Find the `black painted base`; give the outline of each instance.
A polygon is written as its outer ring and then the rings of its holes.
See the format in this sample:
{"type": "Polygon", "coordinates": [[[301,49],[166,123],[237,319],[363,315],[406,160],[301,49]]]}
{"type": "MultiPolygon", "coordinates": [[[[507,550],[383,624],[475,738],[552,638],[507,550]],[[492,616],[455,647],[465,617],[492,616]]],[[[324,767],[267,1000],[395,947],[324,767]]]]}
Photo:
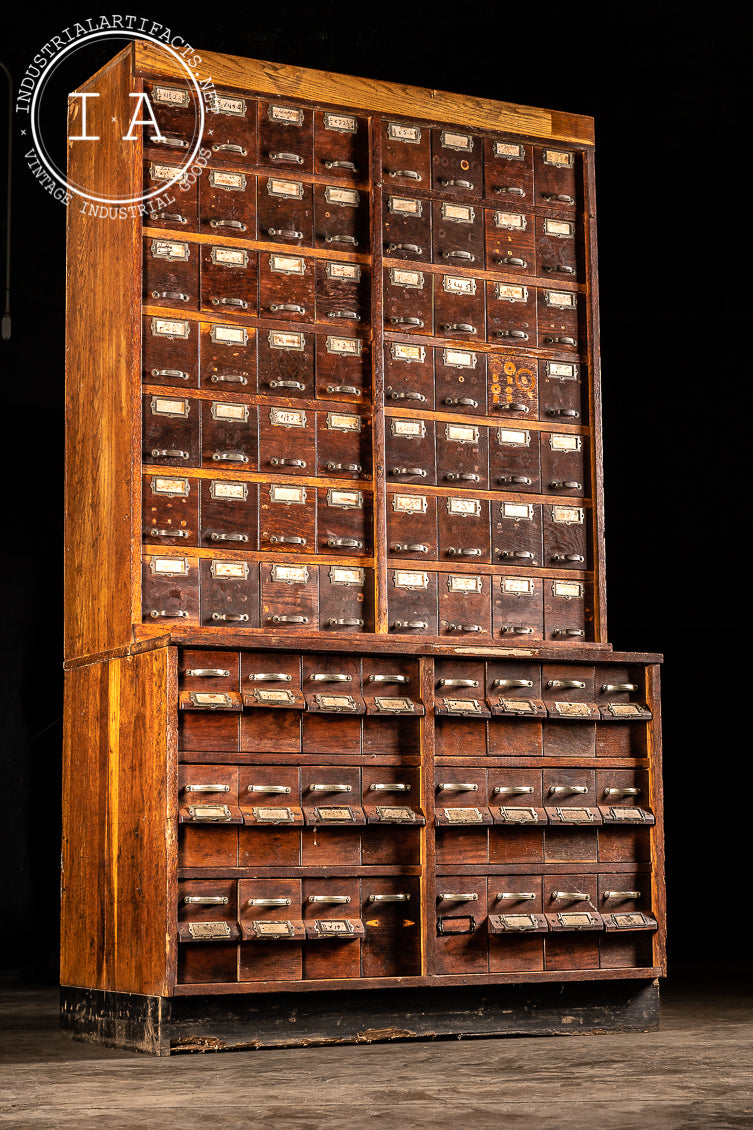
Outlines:
{"type": "Polygon", "coordinates": [[[164,998],[67,987],[61,988],[61,1026],[65,1033],[82,1040],[158,1055],[177,1053],[416,1039],[551,1035],[578,1035],[616,1031],[645,1031],[659,1028],[659,981],[619,981],[546,983],[527,985],[368,990],[360,992],[328,992],[164,998]]]}

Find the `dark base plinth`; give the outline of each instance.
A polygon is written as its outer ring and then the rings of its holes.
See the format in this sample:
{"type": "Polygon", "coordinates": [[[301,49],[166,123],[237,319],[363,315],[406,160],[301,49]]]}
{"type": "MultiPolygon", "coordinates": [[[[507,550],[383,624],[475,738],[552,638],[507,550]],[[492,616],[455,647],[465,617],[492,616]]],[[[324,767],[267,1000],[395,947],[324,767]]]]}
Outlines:
{"type": "Polygon", "coordinates": [[[480,986],[303,993],[181,997],[167,998],[67,987],[61,988],[61,1026],[65,1033],[82,1040],[158,1055],[177,1053],[419,1039],[588,1034],[619,1031],[645,1031],[659,1028],[659,981],[626,980],[499,986],[480,986]]]}

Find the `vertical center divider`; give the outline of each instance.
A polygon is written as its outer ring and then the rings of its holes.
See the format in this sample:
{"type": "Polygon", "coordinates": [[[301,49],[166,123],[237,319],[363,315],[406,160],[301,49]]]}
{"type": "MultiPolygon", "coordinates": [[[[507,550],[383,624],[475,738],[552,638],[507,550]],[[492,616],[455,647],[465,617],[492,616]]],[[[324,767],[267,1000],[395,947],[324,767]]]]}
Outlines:
{"type": "Polygon", "coordinates": [[[422,806],[425,816],[425,824],[422,834],[420,860],[422,868],[421,895],[421,976],[428,976],[434,968],[434,913],[436,905],[434,807],[435,783],[434,778],[435,768],[434,679],[434,660],[432,656],[423,656],[419,659],[420,691],[425,712],[420,721],[420,791],[422,806]]]}
{"type": "Polygon", "coordinates": [[[370,185],[371,315],[372,341],[372,446],[374,549],[375,617],[375,634],[388,633],[386,510],[384,383],[383,286],[382,209],[382,138],[380,118],[373,116],[369,118],[369,147],[371,155],[370,185]]]}

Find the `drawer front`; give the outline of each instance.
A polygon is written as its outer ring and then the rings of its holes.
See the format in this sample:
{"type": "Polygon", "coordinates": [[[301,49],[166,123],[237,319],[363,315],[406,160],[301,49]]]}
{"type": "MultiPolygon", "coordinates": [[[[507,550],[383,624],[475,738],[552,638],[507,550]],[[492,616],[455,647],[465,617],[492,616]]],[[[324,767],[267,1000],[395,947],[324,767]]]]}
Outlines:
{"type": "Polygon", "coordinates": [[[203,479],[200,486],[201,502],[200,545],[217,550],[224,548],[258,550],[258,484],[228,479],[203,479]]]}
{"type": "Polygon", "coordinates": [[[385,404],[413,408],[425,407],[430,410],[434,408],[434,350],[423,345],[393,341],[385,344],[384,366],[385,370],[385,404]]]}
{"type": "Polygon", "coordinates": [[[538,382],[538,363],[536,359],[525,355],[510,355],[490,354],[488,360],[488,414],[510,422],[514,421],[523,424],[530,420],[537,420],[539,415],[538,406],[539,395],[538,382]]]}
{"type": "Polygon", "coordinates": [[[393,568],[388,571],[388,615],[390,632],[413,635],[437,635],[437,573],[415,569],[401,569],[393,568]]]}
{"type": "Polygon", "coordinates": [[[315,263],[300,256],[280,252],[260,255],[260,265],[259,316],[297,322],[314,320],[315,309],[315,263]]]}
{"type": "Polygon", "coordinates": [[[195,142],[194,133],[198,127],[199,118],[193,89],[179,83],[156,83],[148,82],[143,85],[158,128],[156,135],[148,131],[143,142],[156,161],[168,156],[172,159],[185,160],[195,142]]]}
{"type": "Polygon", "coordinates": [[[489,488],[507,491],[541,493],[540,432],[522,427],[519,422],[515,422],[490,429],[489,436],[489,488]]]}
{"type": "Polygon", "coordinates": [[[520,637],[530,641],[544,639],[543,582],[539,577],[516,575],[494,577],[493,614],[493,627],[494,635],[509,639],[520,637]]]}
{"type": "Polygon", "coordinates": [[[362,931],[360,912],[360,884],[358,879],[337,877],[306,879],[302,881],[304,923],[307,928],[307,943],[304,950],[304,977],[313,979],[347,977],[359,977],[361,961],[359,935],[362,931]]]}
{"type": "MultiPolygon", "coordinates": [[[[484,695],[484,681],[485,671],[483,663],[444,659],[435,664],[435,712],[446,716],[448,720],[468,714],[472,716],[477,712],[483,717],[486,710],[484,695]]],[[[451,790],[440,790],[443,796],[451,790]]],[[[478,803],[485,804],[482,798],[478,803]]]]}
{"type": "Polygon", "coordinates": [[[240,248],[217,245],[203,245],[201,249],[201,307],[206,310],[257,315],[258,276],[257,254],[240,248]]]}
{"type": "Polygon", "coordinates": [[[368,343],[359,337],[345,335],[339,329],[329,334],[317,334],[316,351],[316,390],[319,397],[330,400],[340,400],[357,403],[369,398],[371,391],[371,353],[368,343]]]}
{"type": "Polygon", "coordinates": [[[373,514],[372,495],[357,488],[344,485],[336,488],[317,488],[317,552],[324,554],[336,554],[342,556],[357,556],[372,553],[373,514]]]}
{"type": "Polygon", "coordinates": [[[358,334],[360,326],[368,326],[370,319],[370,298],[371,276],[369,269],[357,263],[318,260],[316,266],[316,311],[317,321],[329,325],[334,333],[358,334]]]}
{"type": "Polygon", "coordinates": [[[500,273],[506,278],[513,279],[519,275],[533,276],[537,275],[535,252],[535,223],[533,213],[503,201],[497,208],[485,210],[486,249],[487,269],[500,273]]]}
{"type": "Polygon", "coordinates": [[[432,188],[451,198],[458,196],[476,199],[481,197],[483,185],[483,144],[481,139],[458,128],[432,129],[432,188]]]}
{"type": "Polygon", "coordinates": [[[178,925],[180,941],[188,942],[238,940],[237,910],[237,882],[230,879],[189,879],[178,881],[178,925]],[[216,923],[219,928],[215,931],[211,930],[209,923],[216,923]],[[200,928],[195,928],[198,923],[205,924],[200,928]]]}
{"type": "Polygon", "coordinates": [[[434,278],[434,307],[435,331],[438,335],[468,339],[474,337],[483,340],[485,335],[485,315],[484,282],[468,276],[445,274],[434,278]]]}
{"type": "Polygon", "coordinates": [[[596,775],[594,770],[582,769],[544,768],[542,774],[543,799],[545,808],[552,811],[557,808],[596,809],[598,805],[596,790],[596,775]]]}
{"type": "Polygon", "coordinates": [[[179,467],[195,467],[199,465],[200,402],[167,392],[153,395],[145,394],[142,399],[143,407],[143,458],[146,463],[157,463],[179,467]]]}
{"type": "Polygon", "coordinates": [[[590,561],[588,527],[590,520],[590,511],[583,506],[549,503],[543,505],[544,521],[544,562],[547,567],[581,569],[591,568],[590,561]]]}
{"type": "Polygon", "coordinates": [[[489,531],[489,502],[466,494],[439,498],[437,508],[438,540],[438,559],[445,562],[490,563],[491,551],[489,531]]]}
{"type": "Polygon", "coordinates": [[[497,915],[504,930],[489,934],[489,972],[530,972],[543,970],[545,940],[547,929],[542,909],[542,880],[539,874],[515,874],[490,877],[488,887],[488,908],[491,927],[497,915]]]}
{"type": "Polygon", "coordinates": [[[438,577],[438,596],[439,634],[456,638],[481,639],[488,637],[491,631],[491,614],[490,591],[494,579],[484,575],[476,575],[469,573],[440,573],[438,577]]]}
{"type": "Polygon", "coordinates": [[[175,545],[180,546],[198,545],[199,517],[199,485],[197,481],[178,474],[158,475],[143,475],[142,484],[142,535],[144,543],[155,546],[175,545]]]}
{"type": "Polygon", "coordinates": [[[554,703],[559,700],[593,704],[595,695],[594,680],[594,668],[585,665],[545,664],[542,668],[542,697],[552,716],[556,717],[557,712],[554,708],[554,703]]]}
{"type": "Polygon", "coordinates": [[[244,981],[262,981],[271,979],[300,980],[302,976],[302,956],[304,932],[302,917],[300,879],[243,879],[238,884],[239,921],[243,943],[240,948],[239,965],[239,980],[244,981]]]}
{"type": "Polygon", "coordinates": [[[280,102],[260,101],[258,107],[259,160],[261,164],[274,166],[278,170],[313,172],[313,114],[311,110],[280,102]]]}
{"type": "Polygon", "coordinates": [[[568,353],[577,350],[585,341],[583,320],[584,316],[584,297],[572,291],[544,288],[537,288],[538,328],[538,339],[540,348],[562,350],[568,353]]]}
{"type": "Polygon", "coordinates": [[[318,622],[318,570],[315,566],[267,563],[263,561],[260,567],[261,585],[261,627],[299,628],[303,630],[318,622]]]}
{"type": "Polygon", "coordinates": [[[504,564],[541,567],[543,550],[541,505],[537,503],[507,501],[491,504],[491,519],[493,559],[496,564],[504,564]]]}
{"type": "Polygon", "coordinates": [[[441,486],[457,485],[484,490],[488,488],[488,448],[489,428],[482,426],[473,425],[463,422],[436,422],[437,482],[441,486]]]}
{"type": "Polygon", "coordinates": [[[580,362],[548,360],[542,363],[540,386],[540,410],[542,419],[560,421],[564,423],[588,423],[587,398],[588,379],[586,366],[580,362]]]}
{"type": "Polygon", "coordinates": [[[432,258],[431,219],[431,206],[427,200],[395,193],[386,196],[383,224],[383,241],[384,253],[387,257],[419,262],[430,262],[432,258]]]}
{"type": "Polygon", "coordinates": [[[144,557],[142,568],[142,589],[143,619],[148,623],[162,624],[199,625],[199,573],[197,558],[165,556],[155,553],[144,557]]]}
{"type": "Polygon", "coordinates": [[[371,425],[369,419],[344,409],[340,411],[316,413],[317,453],[318,473],[324,476],[355,480],[371,478],[371,425]]]}
{"type": "Polygon", "coordinates": [[[257,466],[258,424],[256,406],[234,401],[203,401],[201,406],[202,422],[202,462],[205,467],[255,471],[257,466]]]}
{"type": "Polygon", "coordinates": [[[534,165],[535,201],[537,205],[554,207],[564,210],[574,210],[582,207],[582,182],[583,174],[581,153],[559,146],[534,146],[534,165]]]}
{"type": "Polygon", "coordinates": [[[397,189],[415,187],[426,189],[431,187],[431,132],[425,127],[409,121],[392,120],[383,123],[382,150],[383,167],[386,185],[397,189]]]}
{"type": "MultiPolygon", "coordinates": [[[[307,765],[301,768],[301,795],[305,824],[323,828],[332,827],[340,829],[362,825],[364,821],[361,799],[361,768],[351,766],[307,765]]],[[[331,716],[315,718],[315,722],[324,722],[331,728],[336,725],[331,716]]],[[[307,719],[304,715],[304,732],[307,719]]]]}
{"type": "Polygon", "coordinates": [[[238,770],[238,788],[239,804],[246,824],[256,829],[275,827],[282,829],[298,826],[302,823],[301,802],[300,771],[298,767],[285,765],[261,765],[257,766],[240,766],[238,770]]]}
{"type": "Polygon", "coordinates": [[[387,327],[407,333],[416,334],[433,334],[433,276],[407,263],[405,266],[384,268],[384,316],[387,327]]]}
{"type": "Polygon", "coordinates": [[[544,587],[544,609],[545,639],[563,642],[576,642],[593,638],[594,596],[592,583],[579,580],[552,579],[546,581],[544,587]]]}
{"type": "Polygon", "coordinates": [[[413,975],[420,973],[420,901],[419,880],[414,876],[365,878],[361,880],[362,911],[365,933],[362,943],[362,977],[413,975]]]}
{"type": "Polygon", "coordinates": [[[238,652],[197,649],[181,649],[179,664],[179,690],[210,691],[228,691],[239,692],[240,671],[239,666],[240,657],[238,652]]]}
{"type": "Polygon", "coordinates": [[[477,205],[449,200],[435,201],[432,205],[432,235],[433,261],[447,266],[451,268],[456,266],[483,269],[485,264],[484,233],[484,211],[477,205]]]}
{"type": "Polygon", "coordinates": [[[246,239],[257,239],[256,206],[257,178],[241,170],[216,167],[204,171],[199,183],[199,226],[202,233],[216,236],[225,235],[246,239]]]}
{"type": "Polygon", "coordinates": [[[542,487],[544,493],[585,496],[590,494],[590,484],[587,480],[586,451],[587,441],[585,437],[568,433],[543,433],[541,437],[542,487]]]}
{"type": "Polygon", "coordinates": [[[313,188],[314,212],[314,245],[324,249],[355,252],[369,249],[369,194],[345,184],[324,185],[318,184],[313,188]]]}
{"type": "Polygon", "coordinates": [[[202,625],[254,628],[259,628],[259,584],[258,567],[256,563],[235,560],[203,559],[201,563],[201,621],[202,625]]]}
{"type": "Polygon", "coordinates": [[[310,553],[315,551],[316,537],[316,496],[312,489],[296,484],[280,482],[260,485],[259,506],[259,541],[261,550],[287,553],[296,552],[310,553]]]}
{"type": "Polygon", "coordinates": [[[396,557],[415,560],[417,565],[423,560],[435,560],[437,553],[437,499],[432,496],[407,491],[390,494],[387,501],[387,553],[396,557]]]}
{"type": "Polygon", "coordinates": [[[487,282],[487,340],[495,344],[536,348],[538,343],[536,293],[536,288],[517,282],[487,282]]]}
{"type": "Polygon", "coordinates": [[[332,565],[319,570],[319,627],[321,631],[355,633],[374,630],[374,570],[348,565],[332,565]]]}
{"type": "Polygon", "coordinates": [[[533,147],[516,139],[488,138],[484,140],[484,194],[486,199],[503,208],[534,204],[533,179],[533,147]]]}
{"type": "MultiPolygon", "coordinates": [[[[488,803],[495,821],[502,818],[501,809],[513,810],[518,809],[535,810],[526,813],[532,824],[534,814],[538,822],[543,817],[542,779],[540,769],[514,768],[509,769],[488,769],[488,803]]],[[[499,834],[503,837],[518,825],[505,820],[499,834]]],[[[520,826],[525,827],[528,821],[520,820],[520,826]]],[[[530,907],[540,911],[542,906],[530,907]]],[[[513,887],[508,889],[515,890],[520,888],[513,887]]],[[[501,890],[506,888],[497,887],[501,890]]]]}
{"type": "Polygon", "coordinates": [[[202,388],[211,389],[254,392],[256,388],[256,329],[230,323],[202,323],[200,350],[202,388]]]}
{"type": "Polygon", "coordinates": [[[256,140],[256,101],[230,92],[215,91],[207,117],[207,130],[211,130],[209,137],[209,147],[211,151],[211,162],[213,166],[219,166],[239,164],[250,167],[257,162],[256,140]]]}
{"type": "MultiPolygon", "coordinates": [[[[259,423],[259,468],[262,472],[300,475],[313,473],[316,465],[316,414],[298,407],[261,407],[259,423]]],[[[297,498],[290,501],[297,502],[297,498]]]]}
{"type": "Polygon", "coordinates": [[[549,277],[554,281],[558,279],[568,279],[580,281],[584,276],[584,252],[582,230],[572,213],[546,210],[537,213],[535,226],[536,238],[536,249],[538,268],[537,274],[543,277],[549,277]]]}
{"type": "Polygon", "coordinates": [[[435,349],[435,370],[436,404],[437,410],[463,414],[474,414],[485,415],[487,398],[486,379],[487,355],[463,348],[449,346],[435,349]]]}
{"type": "Polygon", "coordinates": [[[300,331],[281,329],[261,330],[259,337],[259,378],[258,385],[260,393],[295,398],[308,398],[314,395],[314,375],[315,339],[313,335],[300,331]]]}
{"type": "Polygon", "coordinates": [[[429,485],[436,483],[435,425],[433,420],[423,420],[415,417],[407,418],[393,417],[386,421],[385,434],[385,468],[388,481],[399,483],[411,483],[429,485]]]}
{"type": "Polygon", "coordinates": [[[312,185],[282,176],[259,177],[257,204],[259,237],[264,240],[289,245],[308,247],[313,246],[314,223],[312,185]]]}
{"type": "Polygon", "coordinates": [[[437,878],[435,960],[437,974],[466,973],[484,973],[488,971],[487,892],[487,881],[485,877],[443,875],[437,878]]]}
{"type": "Polygon", "coordinates": [[[147,238],[144,242],[143,298],[145,304],[185,310],[197,310],[199,305],[199,251],[197,247],[179,239],[147,238]]]}
{"type": "Polygon", "coordinates": [[[366,119],[356,116],[350,111],[331,110],[314,112],[314,171],[343,179],[365,179],[368,175],[369,161],[368,124],[366,119]]]}
{"type": "Polygon", "coordinates": [[[181,165],[173,160],[162,160],[154,157],[144,162],[144,189],[146,193],[157,192],[157,196],[150,197],[148,206],[155,209],[154,220],[159,226],[177,231],[196,232],[198,225],[197,196],[198,180],[192,184],[183,179],[185,172],[181,165]]]}
{"type": "Polygon", "coordinates": [[[199,354],[198,350],[199,330],[197,324],[187,320],[162,316],[146,316],[142,321],[143,360],[142,367],[142,381],[146,384],[153,384],[183,388],[197,388],[199,381],[199,354]]]}

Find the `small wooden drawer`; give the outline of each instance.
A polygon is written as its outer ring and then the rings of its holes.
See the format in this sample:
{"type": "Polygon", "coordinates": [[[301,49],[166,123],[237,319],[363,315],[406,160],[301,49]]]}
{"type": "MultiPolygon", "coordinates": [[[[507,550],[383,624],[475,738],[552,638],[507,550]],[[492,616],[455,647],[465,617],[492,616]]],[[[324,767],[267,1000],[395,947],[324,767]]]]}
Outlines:
{"type": "Polygon", "coordinates": [[[431,130],[432,160],[432,187],[434,191],[452,198],[457,196],[477,199],[481,197],[483,186],[483,141],[478,137],[461,130],[449,128],[431,130]]]}
{"type": "Polygon", "coordinates": [[[366,119],[355,115],[350,111],[314,111],[314,171],[338,178],[363,180],[367,178],[369,165],[368,124],[366,119]]]}
{"type": "Polygon", "coordinates": [[[169,386],[176,388],[197,388],[199,383],[199,326],[194,322],[170,316],[145,316],[142,321],[142,383],[169,386]]]}
{"type": "Polygon", "coordinates": [[[313,112],[300,106],[270,101],[259,101],[258,109],[259,163],[287,172],[313,172],[313,112]]]}
{"type": "Polygon", "coordinates": [[[144,239],[143,303],[179,310],[197,310],[199,305],[199,250],[196,245],[176,238],[153,237],[144,239]]]}
{"type": "Polygon", "coordinates": [[[229,236],[251,240],[256,239],[256,194],[257,184],[256,177],[241,170],[218,167],[205,170],[199,182],[199,225],[202,233],[217,236],[229,236]]]}

